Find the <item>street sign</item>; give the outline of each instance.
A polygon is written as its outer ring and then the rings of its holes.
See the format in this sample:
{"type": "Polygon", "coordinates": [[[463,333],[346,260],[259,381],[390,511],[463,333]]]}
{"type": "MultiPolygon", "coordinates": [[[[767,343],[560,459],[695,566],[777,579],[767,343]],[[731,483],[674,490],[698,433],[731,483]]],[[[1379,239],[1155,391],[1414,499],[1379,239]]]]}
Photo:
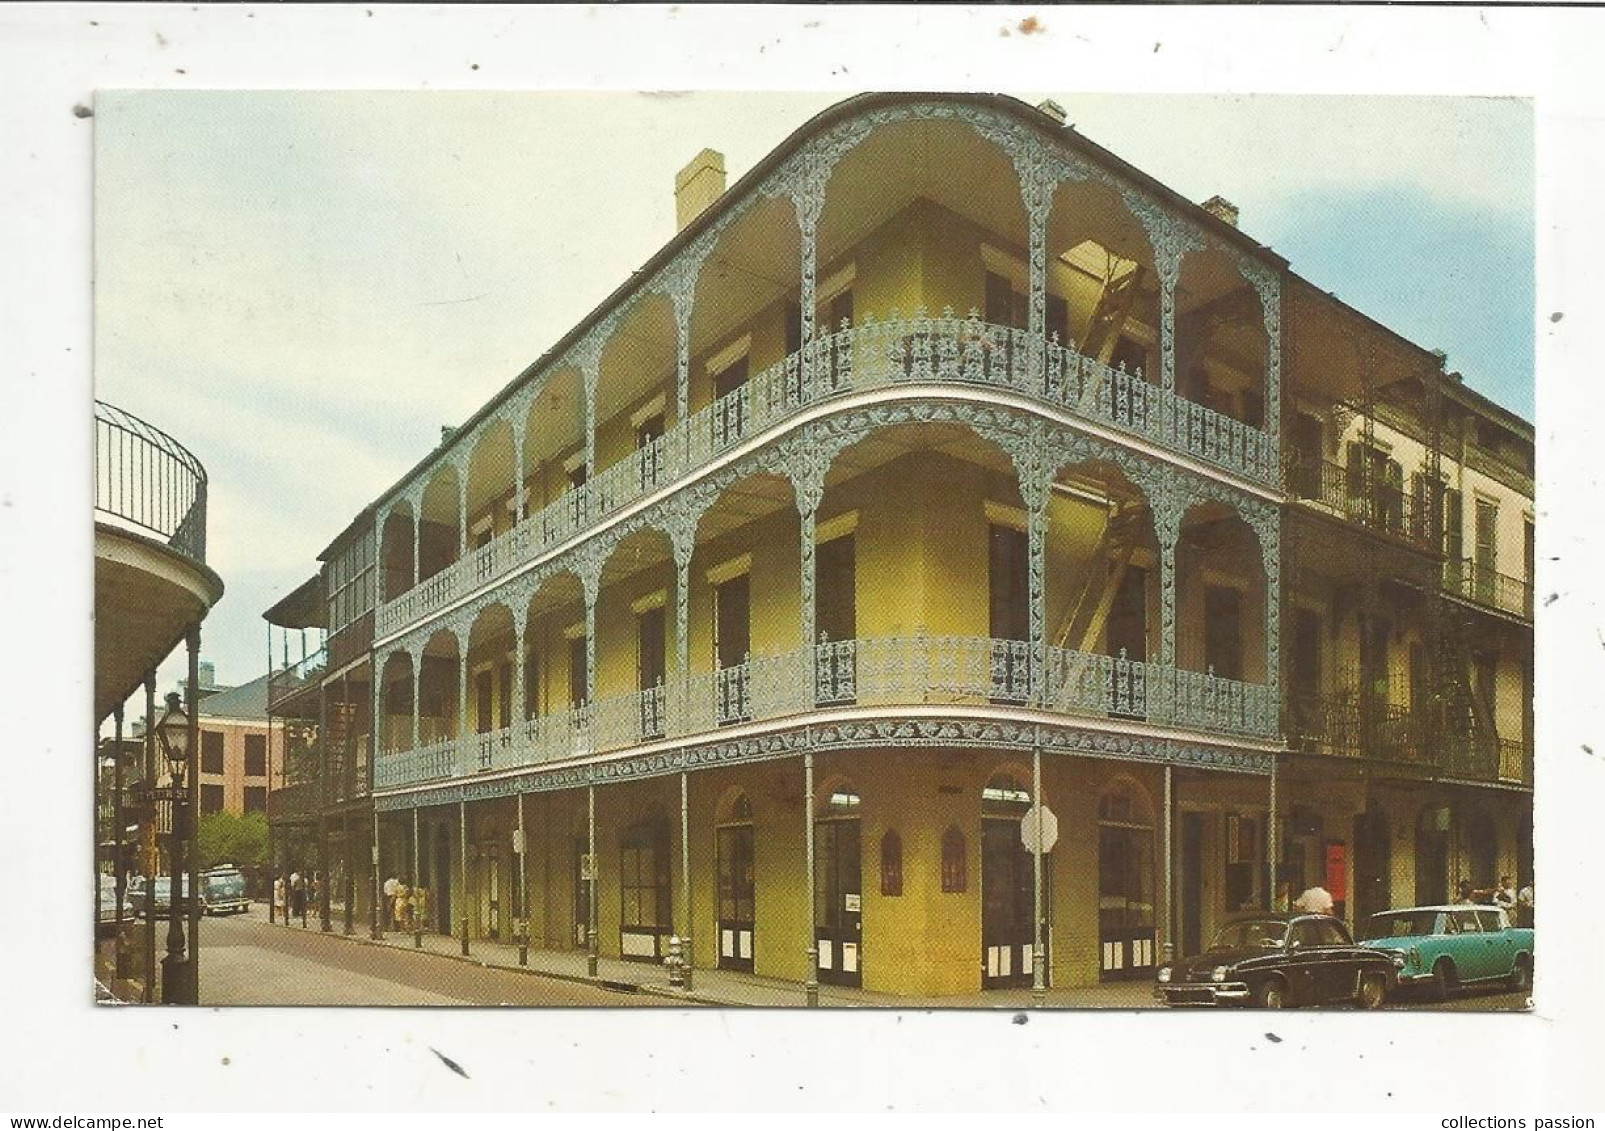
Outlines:
{"type": "MultiPolygon", "coordinates": [[[[1056,843],[1058,836],[1058,820],[1052,809],[1042,804],[1040,808],[1040,822],[1042,837],[1041,853],[1050,852],[1056,843]]],[[[1039,809],[1035,805],[1021,817],[1021,841],[1026,850],[1034,854],[1038,852],[1037,840],[1039,809]]]]}

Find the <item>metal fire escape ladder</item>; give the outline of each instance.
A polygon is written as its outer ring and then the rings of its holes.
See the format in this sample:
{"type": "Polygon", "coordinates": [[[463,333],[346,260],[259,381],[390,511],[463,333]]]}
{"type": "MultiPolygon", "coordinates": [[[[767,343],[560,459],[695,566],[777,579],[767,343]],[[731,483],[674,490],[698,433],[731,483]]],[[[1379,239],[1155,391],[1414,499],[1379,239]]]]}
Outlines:
{"type": "Polygon", "coordinates": [[[1080,353],[1099,362],[1084,382],[1079,410],[1089,414],[1095,408],[1102,388],[1104,367],[1109,365],[1123,329],[1133,310],[1140,291],[1144,271],[1135,264],[1129,271],[1105,284],[1092,314],[1080,353]]]}
{"type": "Polygon", "coordinates": [[[1147,505],[1113,503],[1110,507],[1108,519],[1088,560],[1080,592],[1067,610],[1058,630],[1051,639],[1055,648],[1069,651],[1071,657],[1059,689],[1060,697],[1069,694],[1077,685],[1087,662],[1104,631],[1115,600],[1135,554],[1145,523],[1147,505]]]}

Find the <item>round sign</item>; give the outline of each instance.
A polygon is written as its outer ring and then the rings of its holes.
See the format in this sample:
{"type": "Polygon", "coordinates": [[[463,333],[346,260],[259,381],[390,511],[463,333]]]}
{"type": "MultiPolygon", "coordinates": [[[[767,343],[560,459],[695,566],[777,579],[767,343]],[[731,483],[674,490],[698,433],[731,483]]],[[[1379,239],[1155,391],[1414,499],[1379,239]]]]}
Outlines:
{"type": "Polygon", "coordinates": [[[1038,835],[1039,807],[1034,805],[1021,817],[1021,838],[1024,848],[1029,852],[1035,853],[1039,851],[1044,854],[1051,851],[1058,839],[1058,820],[1052,809],[1044,805],[1040,806],[1041,845],[1038,849],[1038,835]]]}

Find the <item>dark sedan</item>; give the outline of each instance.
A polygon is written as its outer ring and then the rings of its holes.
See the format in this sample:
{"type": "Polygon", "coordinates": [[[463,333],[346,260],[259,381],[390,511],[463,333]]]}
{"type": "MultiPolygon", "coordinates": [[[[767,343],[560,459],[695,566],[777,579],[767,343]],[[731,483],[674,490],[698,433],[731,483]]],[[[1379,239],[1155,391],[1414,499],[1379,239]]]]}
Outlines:
{"type": "Polygon", "coordinates": [[[1170,1005],[1254,1004],[1266,1008],[1352,1002],[1365,1009],[1377,1009],[1397,979],[1397,963],[1385,953],[1356,946],[1343,922],[1326,915],[1278,914],[1239,919],[1223,926],[1205,953],[1161,967],[1156,975],[1155,996],[1170,1005]]]}

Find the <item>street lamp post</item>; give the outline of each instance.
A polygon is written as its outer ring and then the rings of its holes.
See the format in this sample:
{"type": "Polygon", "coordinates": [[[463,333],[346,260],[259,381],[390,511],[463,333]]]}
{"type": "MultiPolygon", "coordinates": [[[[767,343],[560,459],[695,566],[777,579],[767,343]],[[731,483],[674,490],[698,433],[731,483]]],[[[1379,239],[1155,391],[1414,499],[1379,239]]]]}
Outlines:
{"type": "MultiPolygon", "coordinates": [[[[180,706],[178,693],[168,693],[166,711],[157,725],[157,736],[170,770],[170,784],[162,795],[172,806],[169,878],[169,924],[167,936],[167,952],[162,961],[162,999],[164,1004],[197,1004],[193,962],[187,958],[182,897],[186,875],[185,846],[190,831],[185,778],[189,758],[190,732],[189,720],[180,706]]],[[[149,910],[154,913],[154,899],[149,910]]],[[[190,892],[194,899],[199,893],[190,892]]]]}

